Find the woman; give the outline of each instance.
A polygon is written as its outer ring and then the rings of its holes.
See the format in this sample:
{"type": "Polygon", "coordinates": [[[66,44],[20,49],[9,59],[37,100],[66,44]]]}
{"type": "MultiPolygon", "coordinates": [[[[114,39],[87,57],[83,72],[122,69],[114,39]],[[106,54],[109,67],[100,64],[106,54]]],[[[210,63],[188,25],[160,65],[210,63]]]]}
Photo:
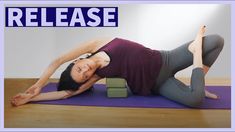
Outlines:
{"type": "Polygon", "coordinates": [[[49,100],[64,99],[81,93],[91,88],[94,83],[104,77],[121,77],[126,79],[131,91],[135,94],[146,96],[152,94],[159,94],[177,102],[181,103],[190,107],[198,107],[202,102],[205,97],[215,99],[219,98],[214,94],[209,92],[204,89],[205,85],[204,76],[215,61],[223,47],[224,39],[217,35],[210,35],[203,37],[205,30],[205,26],[202,26],[196,36],[195,40],[187,43],[171,51],[162,51],[152,50],[134,42],[118,38],[113,39],[97,40],[88,42],[83,44],[79,47],[60,57],[53,61],[48,67],[37,82],[23,93],[18,94],[12,98],[11,102],[15,107],[33,101],[49,100]],[[49,78],[59,66],[68,61],[73,60],[86,53],[91,53],[90,57],[83,59],[79,59],[72,62],[61,75],[58,85],[58,91],[43,93],[39,93],[49,78]],[[194,68],[192,71],[190,86],[187,86],[183,83],[174,77],[175,73],[186,68],[193,64],[194,68]]]}

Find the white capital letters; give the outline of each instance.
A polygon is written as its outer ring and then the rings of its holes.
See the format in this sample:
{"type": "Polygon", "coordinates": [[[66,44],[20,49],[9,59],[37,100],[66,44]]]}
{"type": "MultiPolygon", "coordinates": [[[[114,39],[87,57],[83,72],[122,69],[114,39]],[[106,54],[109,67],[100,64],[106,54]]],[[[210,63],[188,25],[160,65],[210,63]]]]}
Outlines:
{"type": "Polygon", "coordinates": [[[42,8],[41,11],[41,26],[53,26],[53,22],[47,22],[47,19],[46,8],[42,8]]]}
{"type": "Polygon", "coordinates": [[[116,22],[109,22],[110,19],[114,19],[114,15],[108,14],[111,12],[115,12],[115,8],[104,8],[104,17],[103,15],[104,19],[104,26],[116,26],[116,22]]]}
{"type": "Polygon", "coordinates": [[[20,19],[22,18],[22,10],[21,10],[18,8],[8,8],[8,26],[13,26],[14,20],[16,22],[17,26],[23,26],[23,25],[20,19]],[[13,13],[17,13],[16,17],[15,15],[14,17],[13,13]]]}
{"type": "Polygon", "coordinates": [[[37,8],[26,8],[26,15],[25,13],[26,17],[26,26],[38,26],[38,22],[32,22],[32,19],[37,19],[37,16],[32,14],[33,12],[37,12],[38,11],[37,8]]]}
{"type": "Polygon", "coordinates": [[[75,8],[73,12],[72,18],[70,24],[70,26],[75,26],[75,23],[78,22],[82,25],[80,26],[86,26],[86,25],[83,15],[81,8],[75,8]],[[78,19],[77,17],[78,15],[78,19]]]}
{"type": "Polygon", "coordinates": [[[63,12],[67,12],[66,13],[68,12],[68,8],[56,8],[56,26],[68,26],[68,22],[64,22],[60,21],[63,19],[67,19],[67,15],[62,15],[63,12]]]}
{"type": "Polygon", "coordinates": [[[88,17],[96,21],[94,22],[89,21],[87,24],[90,26],[98,26],[99,25],[101,21],[100,17],[92,13],[96,12],[97,13],[101,10],[97,8],[90,8],[88,11],[88,17]]]}

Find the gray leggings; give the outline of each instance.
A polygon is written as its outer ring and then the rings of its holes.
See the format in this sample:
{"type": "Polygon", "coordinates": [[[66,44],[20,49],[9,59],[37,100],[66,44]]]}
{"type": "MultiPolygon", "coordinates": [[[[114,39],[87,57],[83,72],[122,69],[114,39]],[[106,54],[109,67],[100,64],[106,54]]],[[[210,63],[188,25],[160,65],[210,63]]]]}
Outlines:
{"type": "MultiPolygon", "coordinates": [[[[186,86],[185,84],[174,77],[175,74],[179,71],[186,68],[191,65],[193,64],[193,57],[192,53],[188,51],[188,45],[193,41],[190,41],[177,48],[170,51],[160,51],[161,53],[162,58],[163,62],[158,78],[156,80],[156,85],[153,89],[153,93],[155,94],[159,94],[165,97],[182,104],[192,107],[199,107],[205,97],[205,93],[204,88],[205,84],[204,77],[204,73],[202,68],[195,68],[192,70],[191,81],[190,86],[186,86]]],[[[223,47],[224,43],[224,39],[218,35],[210,35],[203,37],[203,44],[202,51],[203,65],[210,67],[211,67],[217,58],[223,47]]]]}

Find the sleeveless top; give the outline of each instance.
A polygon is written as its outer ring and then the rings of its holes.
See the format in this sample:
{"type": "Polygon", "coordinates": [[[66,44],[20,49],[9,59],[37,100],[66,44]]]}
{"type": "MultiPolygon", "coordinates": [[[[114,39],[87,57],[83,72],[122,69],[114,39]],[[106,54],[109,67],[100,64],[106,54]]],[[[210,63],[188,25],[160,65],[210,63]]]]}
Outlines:
{"type": "Polygon", "coordinates": [[[127,40],[119,38],[115,38],[95,52],[93,55],[98,52],[103,51],[110,57],[110,63],[106,66],[102,68],[96,70],[95,74],[102,78],[107,77],[111,78],[114,77],[124,78],[127,82],[127,84],[133,94],[142,95],[149,95],[151,94],[151,90],[154,86],[155,84],[155,80],[156,80],[161,68],[162,63],[162,59],[159,51],[144,47],[144,46],[132,41],[127,40]]]}

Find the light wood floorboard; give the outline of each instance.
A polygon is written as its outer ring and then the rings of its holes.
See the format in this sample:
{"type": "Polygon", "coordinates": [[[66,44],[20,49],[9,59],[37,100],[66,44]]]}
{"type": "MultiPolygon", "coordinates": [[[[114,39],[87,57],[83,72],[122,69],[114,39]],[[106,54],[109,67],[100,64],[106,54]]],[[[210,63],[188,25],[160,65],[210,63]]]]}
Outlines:
{"type": "MultiPolygon", "coordinates": [[[[215,109],[210,110],[206,109],[177,109],[155,108],[133,108],[111,107],[70,106],[56,105],[29,104],[18,107],[12,107],[9,102],[10,98],[17,93],[23,91],[33,84],[37,79],[5,79],[4,82],[5,107],[4,108],[4,124],[5,128],[231,128],[231,110],[215,109]]],[[[230,80],[226,79],[213,79],[207,81],[207,85],[230,85],[230,80]]],[[[187,79],[181,78],[181,80],[187,83],[187,79]]],[[[56,82],[56,79],[51,79],[50,82],[56,82]]],[[[106,81],[103,80],[98,83],[103,83],[106,81]]]]}

